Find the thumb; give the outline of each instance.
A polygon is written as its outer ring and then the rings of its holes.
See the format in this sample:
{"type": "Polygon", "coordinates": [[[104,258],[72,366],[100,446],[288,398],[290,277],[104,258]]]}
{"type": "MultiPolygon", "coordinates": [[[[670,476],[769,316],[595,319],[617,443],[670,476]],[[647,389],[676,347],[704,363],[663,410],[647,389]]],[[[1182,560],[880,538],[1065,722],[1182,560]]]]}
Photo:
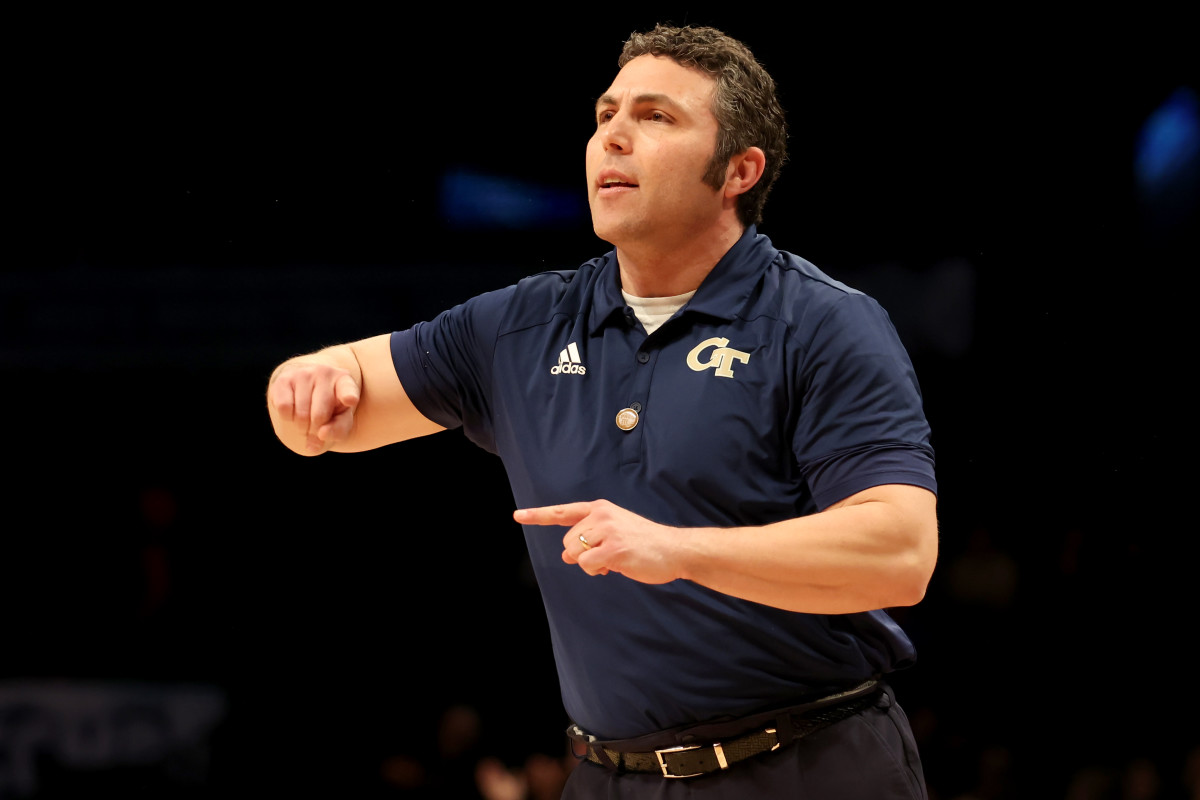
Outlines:
{"type": "Polygon", "coordinates": [[[339,377],[335,383],[334,388],[334,395],[336,400],[340,405],[352,408],[358,404],[360,397],[360,393],[359,386],[350,375],[346,374],[339,377]]]}

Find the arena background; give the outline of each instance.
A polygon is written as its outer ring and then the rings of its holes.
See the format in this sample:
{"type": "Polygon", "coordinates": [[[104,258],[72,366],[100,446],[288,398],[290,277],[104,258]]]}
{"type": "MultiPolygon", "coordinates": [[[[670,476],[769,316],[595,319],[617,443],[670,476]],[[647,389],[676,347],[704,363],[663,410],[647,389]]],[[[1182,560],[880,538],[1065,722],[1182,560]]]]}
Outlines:
{"type": "Polygon", "coordinates": [[[168,15],[38,16],[10,29],[20,57],[10,74],[7,251],[0,277],[0,361],[7,463],[0,541],[0,797],[224,797],[233,792],[317,791],[355,797],[469,796],[476,763],[490,755],[518,774],[534,754],[562,757],[564,720],[542,612],[500,464],[453,432],[367,454],[300,459],[274,440],[263,404],[269,370],[291,354],[410,325],[474,294],[544,269],[571,267],[606,250],[587,221],[582,158],[594,99],[610,82],[624,36],[659,20],[715,25],[747,41],[777,79],[792,129],[791,158],[768,204],[762,233],[885,303],[918,366],[939,459],[942,559],[925,602],[895,613],[919,645],[920,664],[894,681],[918,730],[934,797],[1179,797],[1199,752],[1188,648],[1195,646],[1195,524],[1191,510],[1194,337],[1188,288],[1197,262],[1197,84],[1178,20],[1145,12],[1127,19],[796,13],[787,19],[678,6],[627,13],[591,8],[553,19],[453,11],[398,16],[175,11],[168,15]],[[460,756],[439,749],[439,726],[455,708],[475,723],[460,756]]]}

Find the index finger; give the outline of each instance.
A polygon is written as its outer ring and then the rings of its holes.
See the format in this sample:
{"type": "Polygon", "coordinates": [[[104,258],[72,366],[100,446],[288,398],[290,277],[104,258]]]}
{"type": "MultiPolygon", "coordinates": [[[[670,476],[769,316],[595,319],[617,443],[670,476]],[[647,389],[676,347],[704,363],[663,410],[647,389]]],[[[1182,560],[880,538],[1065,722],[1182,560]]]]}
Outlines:
{"type": "Polygon", "coordinates": [[[591,504],[586,502],[571,503],[533,508],[517,509],[513,515],[516,521],[523,524],[542,525],[573,526],[586,517],[591,512],[591,504]]]}

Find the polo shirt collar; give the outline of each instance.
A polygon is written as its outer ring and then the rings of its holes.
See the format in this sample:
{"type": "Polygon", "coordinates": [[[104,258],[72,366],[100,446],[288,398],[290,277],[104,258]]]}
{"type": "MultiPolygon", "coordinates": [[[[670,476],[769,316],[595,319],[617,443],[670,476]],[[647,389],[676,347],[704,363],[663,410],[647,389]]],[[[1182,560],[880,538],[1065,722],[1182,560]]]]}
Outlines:
{"type": "MultiPolygon", "coordinates": [[[[729,320],[734,319],[748,298],[760,275],[777,255],[777,251],[766,236],[757,235],[755,225],[749,225],[743,234],[706,277],[686,306],[686,311],[703,313],[718,318],[729,320]]],[[[621,293],[619,267],[615,249],[606,255],[595,285],[589,324],[589,332],[595,335],[614,314],[623,312],[626,304],[621,293]]]]}

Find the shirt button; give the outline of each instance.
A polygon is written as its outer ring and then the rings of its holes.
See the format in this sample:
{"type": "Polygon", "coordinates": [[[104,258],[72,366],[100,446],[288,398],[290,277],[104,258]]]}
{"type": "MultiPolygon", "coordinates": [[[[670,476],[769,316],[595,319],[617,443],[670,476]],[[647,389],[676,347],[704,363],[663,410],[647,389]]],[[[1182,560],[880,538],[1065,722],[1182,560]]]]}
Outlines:
{"type": "Polygon", "coordinates": [[[650,353],[642,351],[637,354],[637,361],[642,364],[646,364],[650,359],[650,353]]]}
{"type": "Polygon", "coordinates": [[[634,402],[630,404],[629,408],[636,412],[640,412],[642,409],[642,404],[638,402],[634,402]]]}

